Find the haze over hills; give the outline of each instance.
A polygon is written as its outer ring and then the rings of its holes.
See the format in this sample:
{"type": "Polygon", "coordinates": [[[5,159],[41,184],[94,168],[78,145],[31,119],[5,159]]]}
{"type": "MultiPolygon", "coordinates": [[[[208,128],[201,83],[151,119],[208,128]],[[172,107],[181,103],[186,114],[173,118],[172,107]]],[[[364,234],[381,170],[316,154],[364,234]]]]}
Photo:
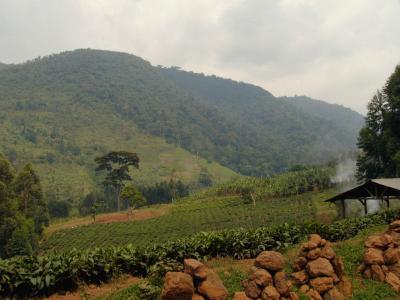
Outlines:
{"type": "Polygon", "coordinates": [[[280,99],[256,86],[225,79],[176,70],[156,67],[136,56],[123,53],[95,50],[76,50],[33,60],[23,64],[0,67],[0,149],[18,166],[29,161],[33,161],[46,186],[55,193],[78,196],[87,193],[95,187],[97,180],[94,173],[93,158],[110,150],[125,150],[138,152],[142,160],[141,170],[136,173],[136,180],[142,184],[176,176],[188,182],[197,180],[201,168],[207,168],[216,181],[226,180],[239,173],[246,175],[266,175],[285,170],[296,163],[319,163],[328,160],[339,152],[355,149],[356,133],[361,125],[356,122],[350,122],[343,127],[343,117],[362,121],[361,115],[342,107],[313,101],[304,103],[293,99],[280,99]]]}

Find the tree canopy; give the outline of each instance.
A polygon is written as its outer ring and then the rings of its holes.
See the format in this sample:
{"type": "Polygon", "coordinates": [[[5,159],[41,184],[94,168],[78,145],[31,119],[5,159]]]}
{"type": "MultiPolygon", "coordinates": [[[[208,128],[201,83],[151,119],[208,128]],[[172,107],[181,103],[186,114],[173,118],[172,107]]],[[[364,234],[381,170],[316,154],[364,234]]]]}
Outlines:
{"type": "Polygon", "coordinates": [[[383,177],[400,177],[400,66],[397,66],[394,72],[387,81],[384,87],[375,94],[368,105],[368,111],[365,122],[365,126],[361,129],[358,140],[358,147],[362,150],[357,161],[357,175],[359,179],[367,179],[383,177]]]}

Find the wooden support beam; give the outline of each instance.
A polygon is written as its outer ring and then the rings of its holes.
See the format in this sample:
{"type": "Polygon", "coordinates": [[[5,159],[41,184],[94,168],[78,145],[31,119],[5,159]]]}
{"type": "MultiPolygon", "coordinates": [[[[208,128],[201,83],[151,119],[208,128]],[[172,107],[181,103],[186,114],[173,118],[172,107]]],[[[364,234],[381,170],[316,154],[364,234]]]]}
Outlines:
{"type": "Polygon", "coordinates": [[[345,218],[346,218],[346,213],[345,200],[343,199],[341,200],[342,212],[342,217],[345,218]]]}

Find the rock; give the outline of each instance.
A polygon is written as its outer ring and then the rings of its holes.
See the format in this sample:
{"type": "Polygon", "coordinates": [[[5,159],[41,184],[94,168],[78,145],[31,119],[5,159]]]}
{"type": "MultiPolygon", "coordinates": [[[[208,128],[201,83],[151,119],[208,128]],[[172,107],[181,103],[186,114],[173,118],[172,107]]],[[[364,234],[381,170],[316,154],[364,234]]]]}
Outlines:
{"type": "Polygon", "coordinates": [[[345,296],[335,287],[326,292],[324,296],[324,300],[344,300],[345,298],[345,296]]]}
{"type": "Polygon", "coordinates": [[[385,249],[388,245],[388,241],[384,235],[382,234],[378,234],[380,235],[372,235],[367,238],[364,244],[366,248],[374,248],[385,249]]]}
{"type": "Polygon", "coordinates": [[[312,261],[307,264],[306,269],[308,273],[311,277],[325,277],[323,276],[331,277],[335,274],[334,271],[333,267],[329,260],[325,258],[319,258],[313,261],[312,261]]]}
{"type": "Polygon", "coordinates": [[[207,267],[203,264],[197,260],[193,259],[185,259],[184,262],[184,272],[190,275],[195,278],[200,280],[204,280],[206,278],[207,274],[207,267]]]}
{"type": "Polygon", "coordinates": [[[385,279],[385,275],[382,269],[379,265],[375,264],[373,265],[371,265],[371,278],[376,281],[383,282],[385,279]]]}
{"type": "Polygon", "coordinates": [[[323,247],[327,244],[327,241],[325,239],[321,239],[320,246],[323,247]]]}
{"type": "Polygon", "coordinates": [[[388,248],[383,254],[385,264],[396,264],[398,261],[399,263],[400,253],[400,249],[398,248],[388,248]]]}
{"type": "Polygon", "coordinates": [[[262,251],[255,260],[255,261],[254,265],[257,267],[269,270],[270,271],[279,271],[283,269],[284,265],[284,260],[283,256],[279,252],[271,251],[262,251]]]}
{"type": "Polygon", "coordinates": [[[287,298],[289,300],[300,300],[299,296],[297,296],[299,295],[293,292],[290,292],[287,298]]]}
{"type": "Polygon", "coordinates": [[[383,271],[385,274],[389,272],[389,268],[385,265],[381,265],[381,267],[383,271]]]}
{"type": "Polygon", "coordinates": [[[241,282],[242,287],[246,288],[248,285],[250,281],[249,279],[246,279],[242,281],[241,282]]]}
{"type": "Polygon", "coordinates": [[[400,263],[396,263],[398,264],[390,265],[388,267],[389,271],[393,273],[398,277],[400,278],[400,263]]]}
{"type": "Polygon", "coordinates": [[[347,277],[343,277],[341,281],[338,283],[337,287],[339,290],[345,297],[349,297],[352,293],[352,284],[350,280],[347,277]]]}
{"type": "Polygon", "coordinates": [[[308,282],[309,277],[306,271],[304,270],[297,272],[291,274],[291,276],[295,285],[299,286],[304,284],[308,282]]]}
{"type": "Polygon", "coordinates": [[[249,281],[248,285],[245,290],[245,294],[249,297],[252,298],[256,298],[260,296],[262,291],[262,289],[253,281],[249,281]]]}
{"type": "Polygon", "coordinates": [[[400,220],[397,220],[393,222],[389,225],[389,230],[392,231],[400,233],[400,220]]]}
{"type": "Polygon", "coordinates": [[[363,274],[363,277],[367,279],[371,279],[372,277],[371,267],[370,269],[369,265],[365,270],[363,274]]]}
{"type": "Polygon", "coordinates": [[[395,291],[399,292],[400,290],[400,281],[399,277],[397,277],[394,273],[390,272],[389,271],[386,275],[385,280],[395,291]]]}
{"type": "Polygon", "coordinates": [[[319,246],[320,246],[322,240],[321,237],[317,234],[311,234],[309,237],[308,243],[309,249],[313,249],[318,247],[319,246]]]}
{"type": "Polygon", "coordinates": [[[344,270],[344,265],[343,261],[341,257],[335,256],[335,257],[331,262],[331,263],[333,267],[334,271],[339,278],[339,279],[343,276],[344,270]]]}
{"type": "Polygon", "coordinates": [[[311,290],[307,291],[306,295],[310,297],[313,300],[323,300],[323,299],[319,293],[315,290],[313,289],[309,289],[311,290]]]}
{"type": "Polygon", "coordinates": [[[363,263],[357,268],[357,272],[359,273],[362,273],[366,270],[367,266],[363,263]]]}
{"type": "Polygon", "coordinates": [[[284,272],[280,271],[275,274],[273,280],[274,278],[274,283],[275,287],[280,294],[280,295],[285,296],[287,296],[289,293],[289,287],[286,274],[284,272]]]}
{"type": "Polygon", "coordinates": [[[383,251],[378,249],[372,248],[367,248],[364,254],[363,260],[366,265],[378,264],[381,265],[384,263],[383,251]]]}
{"type": "Polygon", "coordinates": [[[320,248],[316,248],[311,250],[307,253],[307,258],[310,260],[314,260],[318,258],[319,257],[320,257],[321,250],[320,248]]]}
{"type": "Polygon", "coordinates": [[[325,292],[334,287],[334,283],[333,278],[329,277],[319,277],[310,280],[310,284],[312,288],[321,294],[325,293],[325,292]]]}
{"type": "Polygon", "coordinates": [[[299,292],[303,294],[306,294],[308,290],[309,292],[310,288],[308,285],[305,284],[303,285],[299,288],[299,292]]]}
{"type": "Polygon", "coordinates": [[[272,282],[272,276],[267,270],[263,269],[258,269],[251,275],[250,279],[252,280],[258,285],[262,287],[264,287],[268,285],[272,282]]]}
{"type": "Polygon", "coordinates": [[[329,260],[333,259],[336,255],[330,244],[328,243],[323,247],[321,251],[320,256],[321,257],[325,258],[329,260]]]}
{"type": "Polygon", "coordinates": [[[232,300],[251,300],[251,298],[247,297],[245,293],[243,292],[235,292],[235,293],[232,300]]]}
{"type": "Polygon", "coordinates": [[[386,233],[384,233],[384,237],[385,237],[389,245],[387,246],[394,246],[392,245],[394,241],[394,240],[392,236],[386,233]]]}
{"type": "Polygon", "coordinates": [[[213,271],[211,270],[207,270],[207,276],[205,280],[200,282],[197,287],[197,289],[198,293],[205,297],[206,299],[213,300],[226,300],[228,296],[228,292],[218,275],[213,271]]]}
{"type": "Polygon", "coordinates": [[[280,295],[276,288],[270,285],[271,286],[266,287],[262,292],[262,299],[265,300],[278,300],[280,299],[280,295]]]}
{"type": "Polygon", "coordinates": [[[164,286],[161,295],[160,300],[191,300],[194,293],[194,289],[193,280],[191,276],[187,274],[180,272],[167,272],[165,278],[164,286]]]}
{"type": "Polygon", "coordinates": [[[305,268],[307,263],[307,259],[304,257],[300,256],[295,260],[293,264],[293,268],[292,268],[294,272],[297,272],[304,269],[305,268]]]}
{"type": "Polygon", "coordinates": [[[205,300],[205,298],[204,297],[200,295],[195,293],[192,298],[192,300],[205,300]]]}

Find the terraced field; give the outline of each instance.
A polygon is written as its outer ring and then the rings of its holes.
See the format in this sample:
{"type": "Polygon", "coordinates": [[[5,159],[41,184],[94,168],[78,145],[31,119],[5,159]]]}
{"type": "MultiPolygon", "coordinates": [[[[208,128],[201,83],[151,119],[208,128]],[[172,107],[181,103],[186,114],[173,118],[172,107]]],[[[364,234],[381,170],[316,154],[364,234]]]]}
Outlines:
{"type": "Polygon", "coordinates": [[[272,225],[284,223],[298,223],[316,218],[316,209],[312,199],[316,193],[306,193],[301,195],[282,198],[276,198],[259,201],[254,208],[252,204],[246,204],[237,196],[230,196],[209,198],[202,200],[191,200],[172,204],[169,213],[155,218],[138,221],[87,225],[58,231],[51,235],[42,243],[41,248],[44,253],[52,250],[63,251],[73,249],[84,249],[97,247],[116,246],[126,245],[130,243],[136,246],[142,246],[164,241],[188,236],[203,231],[209,231],[241,227],[248,228],[253,228],[265,225],[272,225]]]}

